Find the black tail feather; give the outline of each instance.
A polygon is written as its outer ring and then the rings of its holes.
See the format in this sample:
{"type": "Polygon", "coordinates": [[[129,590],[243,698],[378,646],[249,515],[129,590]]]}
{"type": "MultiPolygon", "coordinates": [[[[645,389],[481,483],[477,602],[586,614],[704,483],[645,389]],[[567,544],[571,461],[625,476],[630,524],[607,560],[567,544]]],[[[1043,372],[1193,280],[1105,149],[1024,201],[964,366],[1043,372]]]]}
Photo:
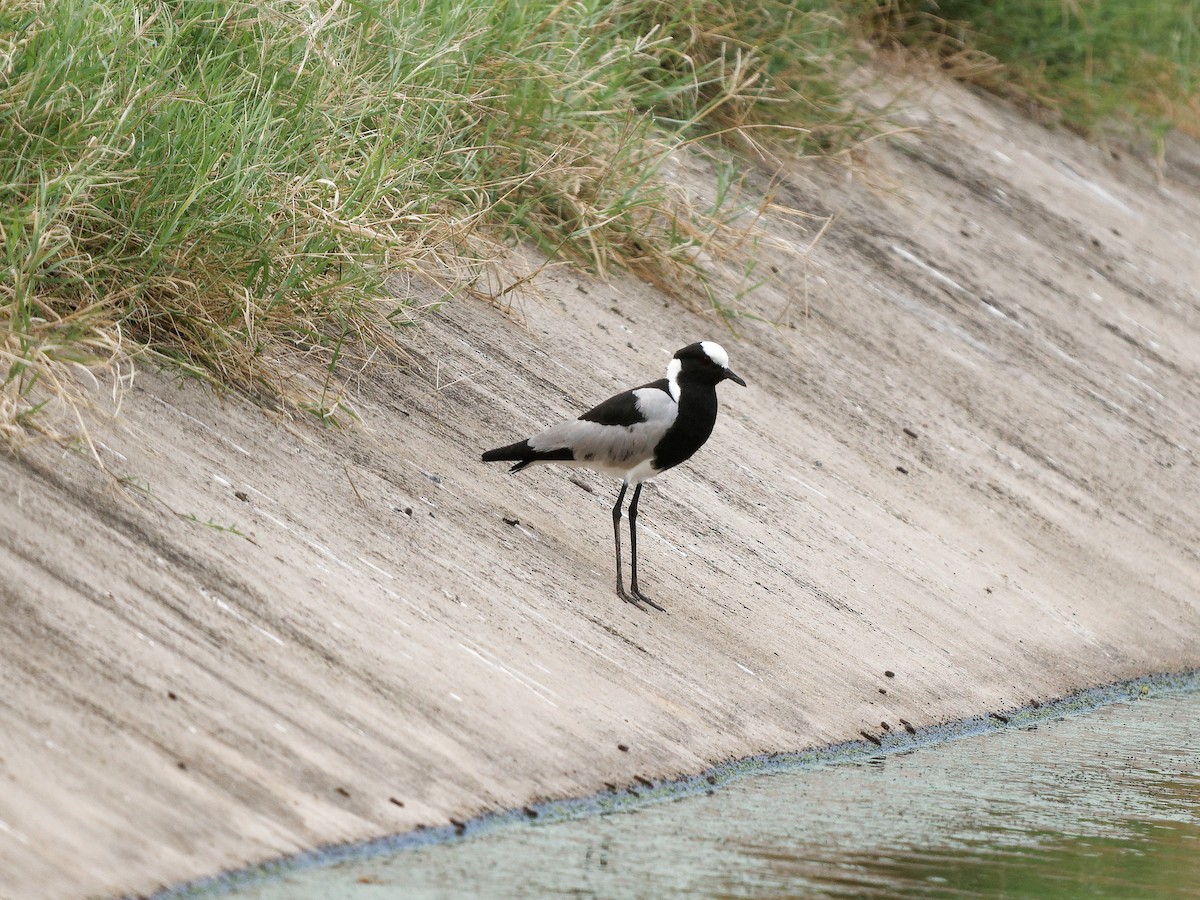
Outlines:
{"type": "Polygon", "coordinates": [[[502,461],[512,461],[516,463],[510,468],[510,473],[515,473],[538,461],[574,461],[574,453],[568,448],[563,448],[541,451],[535,451],[526,439],[509,445],[484,452],[481,457],[483,462],[502,461]]]}

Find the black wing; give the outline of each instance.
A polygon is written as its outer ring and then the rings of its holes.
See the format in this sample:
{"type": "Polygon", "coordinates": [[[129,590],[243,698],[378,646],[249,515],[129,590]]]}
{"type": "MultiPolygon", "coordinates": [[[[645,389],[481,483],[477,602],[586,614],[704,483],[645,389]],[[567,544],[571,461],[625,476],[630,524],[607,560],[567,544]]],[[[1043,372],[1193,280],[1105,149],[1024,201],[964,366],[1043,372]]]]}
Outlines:
{"type": "Polygon", "coordinates": [[[639,411],[636,391],[648,388],[658,389],[669,393],[668,382],[666,378],[617,394],[579,416],[580,420],[592,422],[602,425],[629,426],[646,421],[645,416],[639,411]]]}

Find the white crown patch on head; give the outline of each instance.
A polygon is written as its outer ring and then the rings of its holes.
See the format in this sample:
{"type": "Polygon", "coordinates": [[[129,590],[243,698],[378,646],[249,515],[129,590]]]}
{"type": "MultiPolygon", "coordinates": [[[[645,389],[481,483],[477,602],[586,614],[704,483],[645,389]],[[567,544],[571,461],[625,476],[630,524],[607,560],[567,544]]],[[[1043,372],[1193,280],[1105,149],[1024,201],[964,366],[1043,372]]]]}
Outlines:
{"type": "Polygon", "coordinates": [[[705,353],[714,363],[722,368],[727,368],[729,364],[729,360],[727,352],[717,343],[710,341],[701,341],[701,346],[705,353]]]}

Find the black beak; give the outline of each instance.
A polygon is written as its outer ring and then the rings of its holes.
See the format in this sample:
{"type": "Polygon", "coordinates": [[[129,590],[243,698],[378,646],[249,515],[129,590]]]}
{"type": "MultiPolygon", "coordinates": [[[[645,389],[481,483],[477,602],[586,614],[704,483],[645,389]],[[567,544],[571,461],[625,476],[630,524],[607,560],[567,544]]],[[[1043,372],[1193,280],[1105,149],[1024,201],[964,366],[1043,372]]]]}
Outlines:
{"type": "Polygon", "coordinates": [[[745,381],[738,375],[728,368],[724,369],[724,375],[725,379],[732,380],[744,387],[747,386],[745,381]]]}

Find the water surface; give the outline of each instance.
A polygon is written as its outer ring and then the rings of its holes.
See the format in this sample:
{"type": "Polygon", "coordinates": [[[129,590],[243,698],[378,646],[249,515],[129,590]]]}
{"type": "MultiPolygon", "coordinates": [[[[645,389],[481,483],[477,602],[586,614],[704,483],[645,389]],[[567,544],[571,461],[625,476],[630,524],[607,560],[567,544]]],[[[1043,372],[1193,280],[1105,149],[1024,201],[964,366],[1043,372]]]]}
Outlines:
{"type": "Polygon", "coordinates": [[[864,751],[856,762],[810,766],[736,781],[715,792],[620,813],[545,824],[514,821],[482,835],[319,868],[309,868],[226,896],[259,900],[496,897],[703,897],[886,896],[961,897],[1200,897],[1200,692],[1116,703],[1081,715],[949,741],[932,747],[871,757],[864,751]]]}

